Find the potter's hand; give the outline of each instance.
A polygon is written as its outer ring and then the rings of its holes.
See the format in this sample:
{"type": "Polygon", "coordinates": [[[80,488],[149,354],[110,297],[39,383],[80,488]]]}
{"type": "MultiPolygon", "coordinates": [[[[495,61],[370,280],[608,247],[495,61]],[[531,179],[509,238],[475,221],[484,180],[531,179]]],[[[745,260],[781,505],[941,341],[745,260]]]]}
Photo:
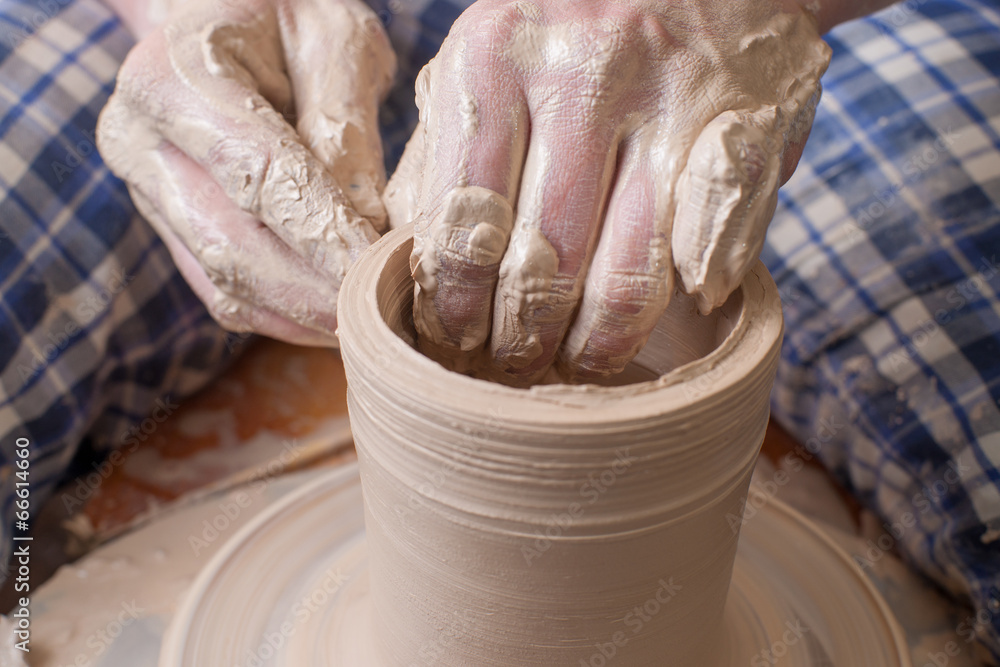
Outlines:
{"type": "Polygon", "coordinates": [[[815,20],[792,0],[730,3],[713,0],[581,2],[480,0],[457,21],[438,56],[420,75],[417,93],[422,122],[386,192],[392,222],[416,220],[416,238],[411,264],[417,283],[414,317],[425,348],[432,356],[471,359],[485,345],[494,377],[515,385],[537,381],[558,356],[563,377],[591,378],[621,370],[646,340],[673,293],[675,271],[704,312],[723,303],[758,256],[780,184],[794,169],[810,126],[829,49],[819,38],[815,20]]]}
{"type": "Polygon", "coordinates": [[[377,105],[391,81],[396,61],[378,18],[359,0],[250,0],[243,2],[189,2],[175,8],[167,22],[134,47],[120,70],[116,90],[100,117],[97,142],[108,166],[126,181],[137,207],[161,235],[185,278],[222,326],[306,344],[335,345],[337,291],[347,267],[376,238],[386,222],[380,198],[385,179],[377,123],[377,105]]]}

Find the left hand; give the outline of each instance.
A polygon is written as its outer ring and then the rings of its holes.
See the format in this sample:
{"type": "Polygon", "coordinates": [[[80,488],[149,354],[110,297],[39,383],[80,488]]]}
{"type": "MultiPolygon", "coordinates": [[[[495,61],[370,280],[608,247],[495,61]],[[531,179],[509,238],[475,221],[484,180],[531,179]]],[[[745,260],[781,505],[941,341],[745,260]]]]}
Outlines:
{"type": "Polygon", "coordinates": [[[819,37],[816,21],[793,0],[732,1],[716,0],[578,0],[479,0],[459,18],[437,56],[420,75],[417,93],[421,122],[386,193],[392,224],[416,220],[412,267],[417,282],[414,315],[423,350],[460,371],[474,367],[485,355],[488,375],[510,385],[538,382],[557,359],[564,379],[588,379],[620,371],[642,347],[673,294],[675,270],[704,313],[722,304],[757,259],[775,205],[777,187],[793,172],[808,133],[830,51],[819,37]]]}

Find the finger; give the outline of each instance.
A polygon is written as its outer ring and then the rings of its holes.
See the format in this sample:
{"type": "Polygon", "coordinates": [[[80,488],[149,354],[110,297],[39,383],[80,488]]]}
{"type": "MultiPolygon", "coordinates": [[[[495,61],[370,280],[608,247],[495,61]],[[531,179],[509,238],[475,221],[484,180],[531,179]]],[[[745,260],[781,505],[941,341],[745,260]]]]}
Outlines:
{"type": "Polygon", "coordinates": [[[210,314],[224,329],[239,333],[256,333],[299,345],[338,347],[338,340],[309,329],[249,303],[227,295],[215,287],[195,257],[160,216],[157,208],[136,189],[129,186],[132,198],[143,217],[151,224],[165,244],[181,274],[194,293],[206,306],[210,314]]]}
{"type": "Polygon", "coordinates": [[[782,158],[780,184],[782,185],[788,181],[796,169],[808,139],[814,119],[817,105],[821,96],[821,86],[817,81],[815,94],[803,105],[793,112],[786,134],[786,145],[782,158]]]}
{"type": "Polygon", "coordinates": [[[773,142],[768,133],[756,126],[749,115],[727,111],[710,122],[695,141],[678,184],[677,198],[678,208],[673,225],[672,244],[673,258],[685,290],[696,298],[700,310],[705,314],[724,303],[760,254],[767,227],[775,210],[781,167],[781,152],[767,149],[773,142]]]}
{"type": "Polygon", "coordinates": [[[620,372],[642,348],[666,307],[673,290],[674,271],[670,249],[670,216],[664,192],[658,197],[656,182],[649,162],[633,142],[623,153],[617,183],[609,201],[598,247],[588,272],[579,311],[559,351],[558,368],[565,381],[591,380],[620,372]]]}
{"type": "Polygon", "coordinates": [[[199,289],[199,294],[219,321],[231,325],[241,317],[254,315],[254,330],[288,340],[335,345],[337,285],[313,268],[264,226],[236,207],[198,165],[172,147],[164,146],[151,162],[161,165],[160,177],[149,182],[160,184],[154,192],[145,193],[141,186],[135,189],[158,213],[155,217],[167,223],[170,236],[182,244],[186,252],[174,252],[185,274],[199,289]],[[204,284],[207,279],[212,291],[204,284]]]}
{"type": "MultiPolygon", "coordinates": [[[[227,76],[226,71],[241,71],[238,62],[222,73],[203,57],[199,40],[211,41],[212,31],[187,36],[178,29],[154,34],[146,39],[168,42],[160,45],[150,44],[140,54],[170,53],[169,61],[180,72],[164,72],[165,59],[151,56],[126,63],[130,67],[120,90],[123,106],[134,116],[154,119],[151,134],[160,134],[201,165],[239,207],[254,218],[262,221],[282,240],[318,268],[339,281],[348,267],[377,236],[371,225],[356,213],[326,167],[300,141],[296,132],[256,89],[247,87],[250,74],[227,76]],[[178,79],[184,83],[177,89],[175,83],[178,79]]],[[[233,30],[264,30],[265,20],[248,26],[235,26],[233,30]]],[[[265,31],[264,35],[242,34],[243,39],[278,39],[265,31]]]]}
{"type": "MultiPolygon", "coordinates": [[[[448,66],[449,77],[438,76],[438,58],[422,72],[418,82],[418,95],[424,127],[425,167],[421,181],[411,268],[416,283],[414,315],[423,351],[459,371],[482,348],[489,334],[493,296],[499,269],[513,223],[513,200],[525,150],[526,106],[511,78],[500,76],[502,64],[474,60],[448,66]]],[[[478,58],[491,59],[490,52],[471,50],[478,58]]],[[[468,51],[444,57],[471,58],[468,51]]]]}
{"type": "MultiPolygon", "coordinates": [[[[411,259],[411,270],[420,289],[414,304],[414,318],[421,323],[422,349],[436,357],[445,357],[459,352],[468,353],[481,348],[489,331],[490,304],[501,260],[504,255],[513,221],[513,211],[508,201],[492,190],[476,186],[455,187],[446,196],[440,211],[420,242],[432,248],[431,254],[423,251],[415,262],[411,259]],[[433,293],[433,302],[428,298],[433,293]]],[[[452,359],[452,364],[460,364],[460,360],[452,359]]]]}
{"type": "Polygon", "coordinates": [[[268,20],[272,13],[266,9],[266,0],[245,0],[239,4],[213,2],[199,12],[188,9],[179,26],[172,28],[174,36],[206,33],[199,44],[203,60],[213,76],[238,80],[245,88],[258,91],[267,103],[285,117],[293,117],[295,113],[292,85],[287,74],[275,21],[268,20]],[[247,42],[248,31],[242,24],[257,23],[254,29],[267,38],[247,42]],[[204,25],[211,20],[218,26],[204,32],[204,25]]]}
{"type": "Polygon", "coordinates": [[[583,289],[583,279],[599,231],[603,207],[616,160],[615,136],[610,123],[590,122],[584,110],[574,110],[566,105],[559,114],[536,114],[518,202],[518,218],[501,268],[495,301],[490,351],[494,360],[496,380],[515,385],[528,385],[540,380],[553,361],[583,289]]]}
{"type": "Polygon", "coordinates": [[[355,209],[381,232],[386,227],[386,211],[380,199],[386,180],[378,118],[379,105],[392,84],[396,66],[395,55],[379,19],[370,8],[357,0],[299,0],[292,11],[288,6],[281,10],[281,26],[289,77],[292,81],[298,115],[297,130],[307,147],[327,166],[355,209]]]}

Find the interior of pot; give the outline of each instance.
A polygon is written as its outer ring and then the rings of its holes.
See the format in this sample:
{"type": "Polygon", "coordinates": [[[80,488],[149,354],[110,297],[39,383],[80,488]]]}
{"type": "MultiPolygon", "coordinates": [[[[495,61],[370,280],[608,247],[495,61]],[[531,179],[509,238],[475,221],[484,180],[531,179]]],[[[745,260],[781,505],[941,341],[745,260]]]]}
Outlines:
{"type": "MultiPolygon", "coordinates": [[[[594,382],[606,386],[621,386],[653,380],[677,368],[706,356],[722,344],[735,328],[743,309],[742,288],[738,288],[721,307],[706,316],[700,313],[694,299],[677,289],[646,344],[633,361],[619,374],[594,382]]],[[[413,239],[408,239],[395,249],[379,279],[377,293],[388,296],[379,303],[380,313],[390,329],[410,346],[416,349],[417,335],[412,317],[413,297],[413,284],[409,270],[409,258],[413,239]]]]}

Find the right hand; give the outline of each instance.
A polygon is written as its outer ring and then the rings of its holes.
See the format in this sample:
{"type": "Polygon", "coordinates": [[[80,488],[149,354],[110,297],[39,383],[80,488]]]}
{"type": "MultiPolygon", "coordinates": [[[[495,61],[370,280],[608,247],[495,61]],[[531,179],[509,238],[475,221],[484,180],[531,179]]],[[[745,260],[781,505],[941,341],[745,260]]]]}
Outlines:
{"type": "Polygon", "coordinates": [[[175,9],[166,23],[152,32],[130,52],[119,73],[116,89],[98,120],[98,146],[111,171],[125,180],[136,205],[163,239],[184,277],[220,324],[229,329],[255,332],[300,344],[335,345],[337,291],[347,268],[386,226],[386,214],[380,198],[385,179],[377,117],[379,103],[391,84],[396,60],[378,17],[359,0],[247,0],[239,2],[186,3],[175,9]]]}

